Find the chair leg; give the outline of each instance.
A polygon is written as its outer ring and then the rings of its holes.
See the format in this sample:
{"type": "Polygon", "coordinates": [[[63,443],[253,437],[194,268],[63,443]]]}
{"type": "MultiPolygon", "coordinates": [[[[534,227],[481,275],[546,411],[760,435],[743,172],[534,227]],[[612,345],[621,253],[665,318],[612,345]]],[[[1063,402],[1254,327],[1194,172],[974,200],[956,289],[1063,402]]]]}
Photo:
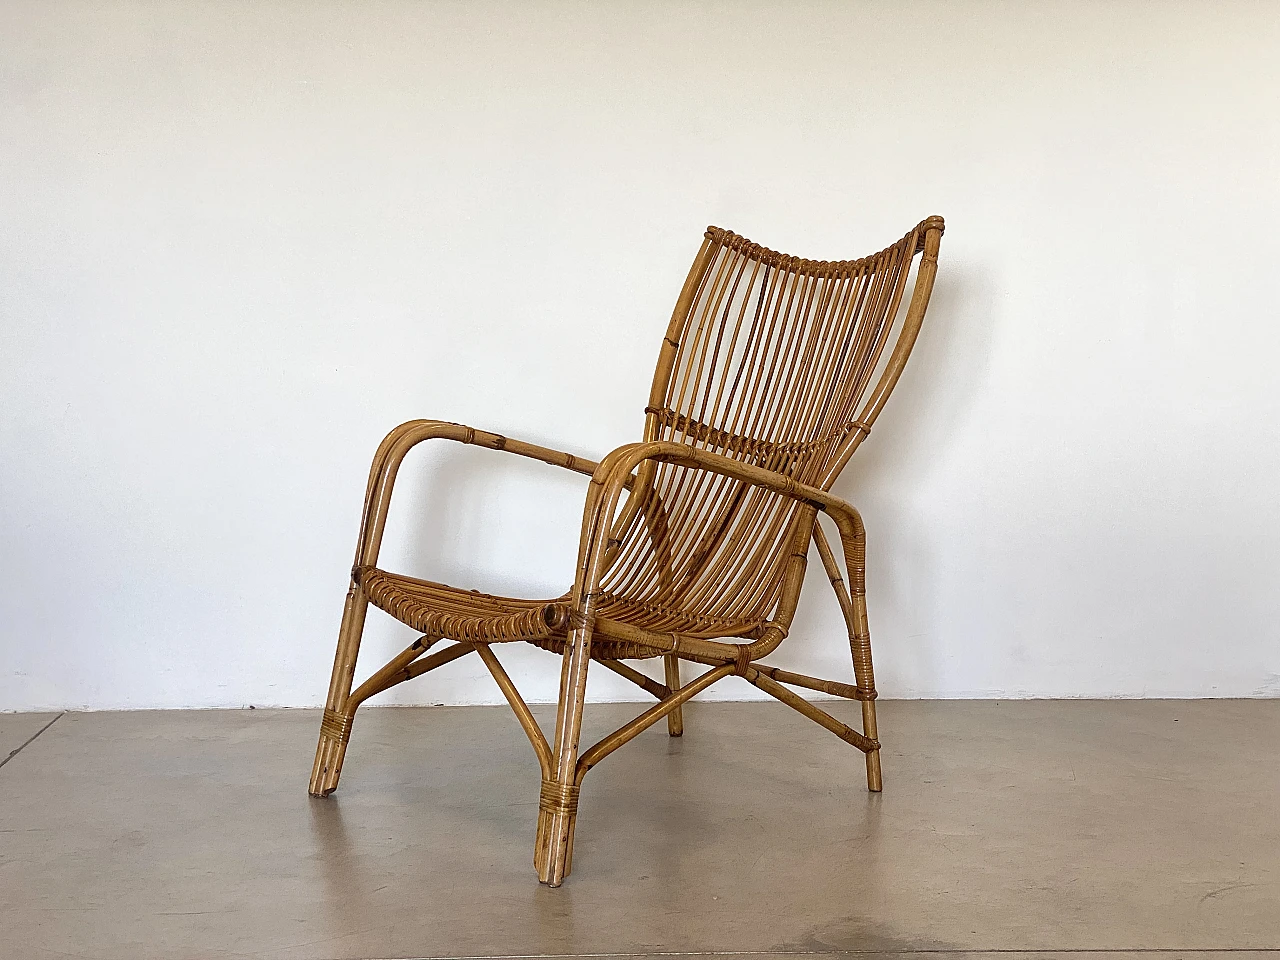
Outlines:
{"type": "MultiPolygon", "coordinates": [[[[878,732],[875,701],[876,694],[866,604],[865,589],[860,581],[861,577],[855,574],[854,584],[855,590],[852,599],[852,620],[849,624],[850,641],[857,689],[860,695],[867,698],[861,700],[862,707],[864,735],[878,742],[878,732]]],[[[879,747],[866,753],[867,782],[869,791],[880,792],[883,786],[882,779],[880,751],[879,747]]]]}
{"type": "Polygon", "coordinates": [[[591,630],[588,625],[572,630],[564,653],[555,738],[552,746],[554,779],[542,781],[535,848],[534,865],[540,882],[557,888],[570,872],[579,792],[577,777],[578,749],[585,702],[587,671],[590,661],[591,630]]]}
{"type": "Polygon", "coordinates": [[[368,605],[368,601],[361,587],[353,582],[347,594],[327,700],[320,728],[320,735],[308,792],[315,797],[327,797],[337,787],[349,737],[355,707],[348,704],[368,605]]]}
{"type": "MultiPolygon", "coordinates": [[[[881,792],[883,784],[881,768],[880,749],[878,748],[867,753],[865,758],[866,762],[868,789],[872,792],[881,792]]],[[[876,706],[874,700],[863,700],[862,705],[864,735],[873,740],[878,740],[878,732],[876,716],[876,706]]]]}
{"type": "MultiPolygon", "coordinates": [[[[672,653],[664,656],[665,678],[666,685],[672,690],[678,690],[681,685],[680,674],[680,658],[672,653]]],[[[682,706],[678,706],[667,715],[667,722],[669,737],[682,737],[683,729],[682,706]]]]}
{"type": "MultiPolygon", "coordinates": [[[[840,573],[839,566],[820,526],[815,524],[813,536],[847,625],[858,696],[862,704],[864,735],[871,740],[879,742],[875,705],[876,696],[867,611],[865,585],[865,534],[859,522],[855,525],[838,521],[852,589],[848,590],[840,573]]],[[[867,782],[870,792],[882,791],[882,777],[879,747],[866,753],[867,782]]]]}

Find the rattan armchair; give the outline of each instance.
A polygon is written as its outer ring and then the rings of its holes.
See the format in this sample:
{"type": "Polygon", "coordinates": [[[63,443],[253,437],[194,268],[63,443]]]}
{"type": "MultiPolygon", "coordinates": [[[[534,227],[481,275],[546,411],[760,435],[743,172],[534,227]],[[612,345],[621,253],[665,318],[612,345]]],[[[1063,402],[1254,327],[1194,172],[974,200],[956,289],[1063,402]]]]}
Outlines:
{"type": "Polygon", "coordinates": [[[880,748],[864,586],[865,532],[858,512],[828,490],[877,420],[918,336],[933,284],[944,221],[932,216],[880,253],[852,261],[814,261],[778,254],[723,229],[709,228],[679,298],[662,345],[647,407],[643,442],[623,445],[598,462],[452,423],[419,419],[388,433],[374,457],[310,787],[313,796],[326,796],[336,788],[357,707],[381,691],[474,652],[489,668],[528,737],[542,768],[534,863],[539,881],[557,887],[570,870],[579,789],[589,768],[665,716],[671,736],[682,734],[681,705],[724,677],[741,676],[864,752],[869,790],[881,790],[880,748]],[[445,439],[512,453],[589,475],[573,589],[558,598],[542,600],[493,596],[383,571],[376,563],[397,470],[410,448],[427,439],[445,439]],[[798,604],[811,540],[815,544],[848,626],[855,684],[817,679],[760,663],[785,640],[798,604]],[[622,675],[658,699],[654,706],[589,748],[578,750],[587,675],[591,662],[622,675]],[[492,648],[513,640],[531,643],[563,658],[555,735],[547,739],[492,648]],[[363,624],[370,602],[423,635],[352,691],[363,624]],[[795,693],[792,686],[861,701],[863,730],[856,731],[795,693]],[[817,520],[828,513],[839,534],[848,579],[817,520]],[[663,657],[665,682],[658,682],[623,661],[663,657]],[[709,668],[682,685],[681,660],[709,668]],[[908,305],[901,309],[916,256],[920,261],[908,305]]]}

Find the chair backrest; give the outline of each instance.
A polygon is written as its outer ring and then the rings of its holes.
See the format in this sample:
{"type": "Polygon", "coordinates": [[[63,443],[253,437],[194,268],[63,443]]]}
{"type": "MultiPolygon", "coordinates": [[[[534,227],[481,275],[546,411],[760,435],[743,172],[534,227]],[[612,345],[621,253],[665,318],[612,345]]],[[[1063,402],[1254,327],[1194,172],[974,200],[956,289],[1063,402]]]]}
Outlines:
{"type": "MultiPolygon", "coordinates": [[[[873,255],[852,261],[811,261],[777,253],[720,228],[709,227],[673,314],[659,358],[646,415],[645,439],[675,440],[769,469],[827,490],[869,431],[898,379],[918,333],[932,286],[943,220],[935,216],[920,223],[896,243],[873,255]],[[913,263],[922,254],[909,309],[901,309],[913,263]]],[[[732,625],[743,630],[767,620],[777,600],[784,565],[799,513],[794,502],[735,480],[666,463],[644,473],[636,495],[644,498],[650,536],[627,536],[602,585],[609,593],[665,609],[681,610],[708,619],[708,635],[732,625]]]]}

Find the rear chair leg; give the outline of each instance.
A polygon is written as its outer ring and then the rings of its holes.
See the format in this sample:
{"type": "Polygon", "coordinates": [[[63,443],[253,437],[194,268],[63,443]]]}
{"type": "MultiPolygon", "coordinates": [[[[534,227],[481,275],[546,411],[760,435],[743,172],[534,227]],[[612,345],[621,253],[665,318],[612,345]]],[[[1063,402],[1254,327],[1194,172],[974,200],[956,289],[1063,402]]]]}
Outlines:
{"type": "MultiPolygon", "coordinates": [[[[681,685],[680,674],[680,661],[678,656],[673,654],[664,655],[665,678],[666,686],[673,691],[678,690],[681,685]]],[[[678,706],[667,715],[668,732],[671,737],[682,737],[683,731],[682,706],[678,706]]]]}
{"type": "MultiPolygon", "coordinates": [[[[879,748],[866,754],[866,761],[868,789],[872,792],[880,792],[882,788],[882,778],[880,752],[879,748]]],[[[875,700],[863,700],[862,705],[864,735],[878,742],[875,700]]]]}
{"type": "Polygon", "coordinates": [[[368,603],[361,587],[353,582],[347,594],[327,700],[320,727],[320,735],[308,792],[315,797],[326,797],[337,788],[349,737],[355,708],[349,701],[368,603]]]}

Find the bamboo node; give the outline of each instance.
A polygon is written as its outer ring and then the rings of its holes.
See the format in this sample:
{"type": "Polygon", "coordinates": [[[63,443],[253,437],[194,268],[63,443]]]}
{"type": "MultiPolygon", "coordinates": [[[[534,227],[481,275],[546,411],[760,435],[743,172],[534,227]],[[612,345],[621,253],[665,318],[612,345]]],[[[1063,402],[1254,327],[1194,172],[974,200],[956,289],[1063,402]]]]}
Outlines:
{"type": "Polygon", "coordinates": [[[321,729],[321,736],[336,740],[345,745],[349,740],[353,717],[349,715],[342,715],[326,708],[322,714],[321,729]]]}
{"type": "Polygon", "coordinates": [[[573,817],[576,813],[580,791],[580,787],[572,783],[562,784],[555,781],[543,780],[541,786],[539,800],[539,809],[549,814],[562,814],[573,817]]]}

